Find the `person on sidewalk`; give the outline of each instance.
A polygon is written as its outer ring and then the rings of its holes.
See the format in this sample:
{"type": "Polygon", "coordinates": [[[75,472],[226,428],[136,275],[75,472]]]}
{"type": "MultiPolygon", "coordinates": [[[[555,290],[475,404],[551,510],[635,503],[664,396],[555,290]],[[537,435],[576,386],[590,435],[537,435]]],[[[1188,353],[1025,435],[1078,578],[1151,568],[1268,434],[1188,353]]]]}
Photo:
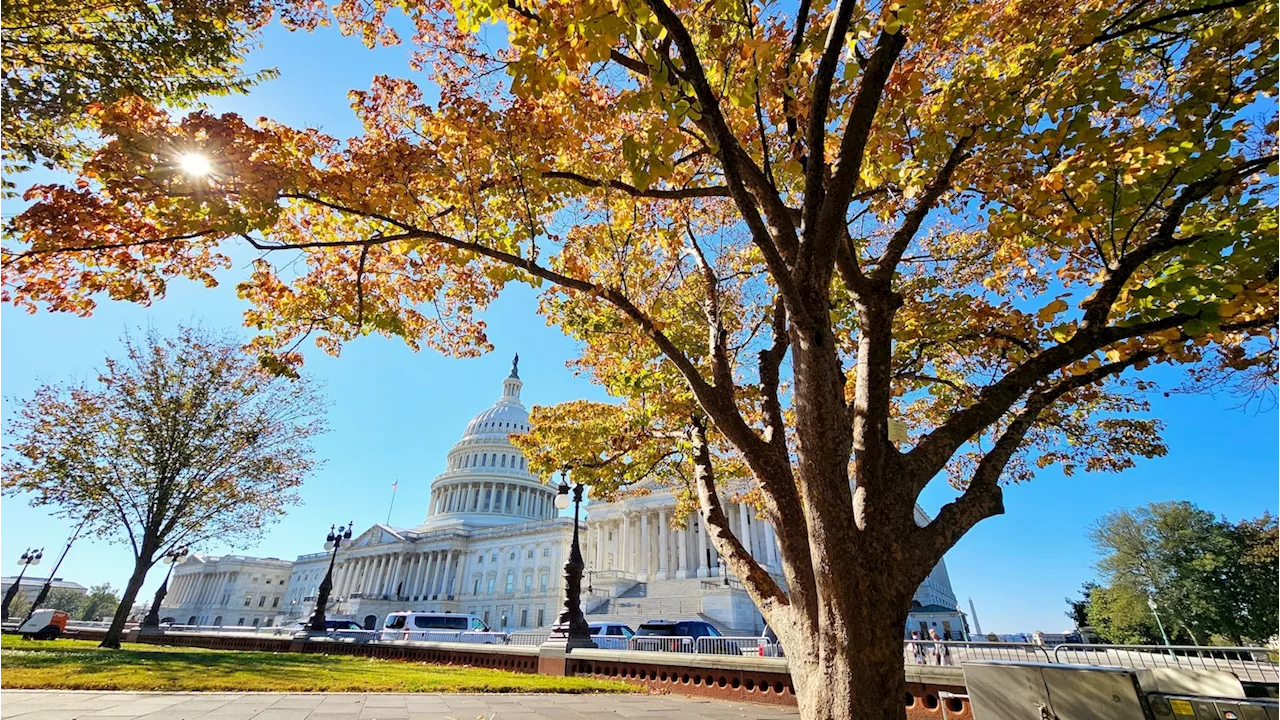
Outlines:
{"type": "Polygon", "coordinates": [[[920,635],[918,631],[912,631],[911,636],[911,641],[907,643],[908,652],[913,659],[914,663],[918,665],[925,664],[925,652],[923,644],[920,641],[920,635]]]}
{"type": "Polygon", "coordinates": [[[934,648],[935,661],[937,665],[952,665],[949,648],[942,640],[935,629],[929,629],[930,638],[934,643],[934,648]]]}

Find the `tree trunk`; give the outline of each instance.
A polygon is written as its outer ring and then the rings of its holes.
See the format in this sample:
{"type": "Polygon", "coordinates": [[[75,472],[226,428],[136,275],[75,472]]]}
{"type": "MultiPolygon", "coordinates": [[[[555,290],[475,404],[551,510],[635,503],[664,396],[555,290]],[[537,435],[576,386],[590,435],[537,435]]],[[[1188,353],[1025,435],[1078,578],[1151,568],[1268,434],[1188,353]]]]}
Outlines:
{"type": "Polygon", "coordinates": [[[852,718],[871,720],[902,720],[905,716],[905,675],[903,633],[906,611],[880,603],[868,603],[864,610],[855,611],[856,620],[850,623],[854,630],[845,640],[843,649],[828,646],[815,653],[788,654],[791,675],[803,720],[841,720],[852,718]]]}
{"type": "Polygon", "coordinates": [[[127,619],[138,594],[145,580],[146,575],[151,567],[144,560],[138,559],[135,563],[135,569],[123,593],[111,624],[99,647],[114,649],[120,649],[120,639],[127,619]]]}

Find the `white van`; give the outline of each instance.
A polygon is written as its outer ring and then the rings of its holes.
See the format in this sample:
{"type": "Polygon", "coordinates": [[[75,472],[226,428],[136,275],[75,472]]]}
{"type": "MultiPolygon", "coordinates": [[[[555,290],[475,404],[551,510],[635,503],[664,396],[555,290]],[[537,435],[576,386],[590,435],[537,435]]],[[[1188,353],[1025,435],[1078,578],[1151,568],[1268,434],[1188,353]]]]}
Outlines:
{"type": "Polygon", "coordinates": [[[464,614],[433,612],[401,611],[388,614],[385,620],[383,629],[380,634],[381,640],[406,640],[456,642],[501,643],[506,642],[506,634],[492,632],[482,620],[474,615],[464,614]]]}

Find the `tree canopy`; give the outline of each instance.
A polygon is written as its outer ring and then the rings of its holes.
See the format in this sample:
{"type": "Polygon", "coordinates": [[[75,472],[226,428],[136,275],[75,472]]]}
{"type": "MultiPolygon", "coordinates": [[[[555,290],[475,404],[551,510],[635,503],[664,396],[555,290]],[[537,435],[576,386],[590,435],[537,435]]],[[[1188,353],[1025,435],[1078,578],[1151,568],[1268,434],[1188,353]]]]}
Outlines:
{"type": "MultiPolygon", "coordinates": [[[[270,70],[246,74],[241,67],[262,26],[273,17],[273,3],[257,0],[116,0],[104,3],[85,0],[28,0],[8,6],[2,20],[3,80],[3,157],[6,174],[37,163],[66,167],[85,151],[96,108],[134,95],[157,104],[188,106],[207,96],[246,91],[256,83],[275,76],[270,70]]],[[[276,3],[287,22],[302,17],[287,2],[276,3]]]]}
{"type": "Polygon", "coordinates": [[[105,106],[98,117],[109,142],[85,163],[76,183],[31,188],[32,207],[11,222],[4,252],[5,298],[19,306],[89,314],[100,296],[151,303],[175,277],[214,284],[236,242],[259,252],[251,277],[237,285],[263,361],[284,372],[302,361],[297,344],[309,338],[333,354],[346,342],[374,332],[464,357],[490,349],[481,312],[508,282],[534,284],[544,317],[583,344],[574,368],[603,385],[617,401],[535,409],[535,434],[521,439],[539,472],[570,466],[604,497],[655,482],[674,486],[785,644],[805,717],[902,717],[901,633],[911,593],[946,550],[982,519],[1003,512],[1002,482],[1029,480],[1038,467],[1115,472],[1166,450],[1146,409],[1153,363],[1185,367],[1193,383],[1233,377],[1253,389],[1274,382],[1277,313],[1276,60],[1273,1],[880,2],[427,0],[392,2],[335,5],[338,26],[373,43],[399,40],[386,14],[399,8],[414,25],[414,63],[440,91],[430,104],[415,79],[381,76],[349,95],[364,132],[345,141],[312,129],[200,112],[177,118],[143,100],[105,106]],[[724,488],[751,500],[778,531],[785,583],[766,574],[735,537],[719,499],[724,488]],[[920,491],[941,476],[960,492],[924,528],[913,512],[920,491]],[[202,151],[213,165],[209,175],[184,175],[174,158],[202,151]],[[477,30],[498,25],[505,42],[487,45],[477,30]]]}
{"type": "Polygon", "coordinates": [[[1280,553],[1276,552],[1277,522],[1270,514],[1232,524],[1186,502],[1163,502],[1108,514],[1095,525],[1091,535],[1100,557],[1098,567],[1105,584],[1090,589],[1087,618],[1106,642],[1158,642],[1158,630],[1147,601],[1153,599],[1170,636],[1204,645],[1215,639],[1237,645],[1247,642],[1264,643],[1275,634],[1277,625],[1276,607],[1280,602],[1280,553]]]}

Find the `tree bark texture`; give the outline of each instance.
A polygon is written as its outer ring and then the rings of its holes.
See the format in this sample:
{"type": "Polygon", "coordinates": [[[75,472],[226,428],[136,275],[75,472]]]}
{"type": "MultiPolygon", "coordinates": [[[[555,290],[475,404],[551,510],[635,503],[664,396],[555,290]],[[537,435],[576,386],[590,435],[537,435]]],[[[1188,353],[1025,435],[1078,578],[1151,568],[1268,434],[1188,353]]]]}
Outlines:
{"type": "Polygon", "coordinates": [[[119,649],[125,624],[140,590],[145,581],[146,575],[151,565],[140,559],[136,559],[134,570],[121,596],[120,603],[117,607],[110,626],[99,647],[113,649],[119,649]]]}

